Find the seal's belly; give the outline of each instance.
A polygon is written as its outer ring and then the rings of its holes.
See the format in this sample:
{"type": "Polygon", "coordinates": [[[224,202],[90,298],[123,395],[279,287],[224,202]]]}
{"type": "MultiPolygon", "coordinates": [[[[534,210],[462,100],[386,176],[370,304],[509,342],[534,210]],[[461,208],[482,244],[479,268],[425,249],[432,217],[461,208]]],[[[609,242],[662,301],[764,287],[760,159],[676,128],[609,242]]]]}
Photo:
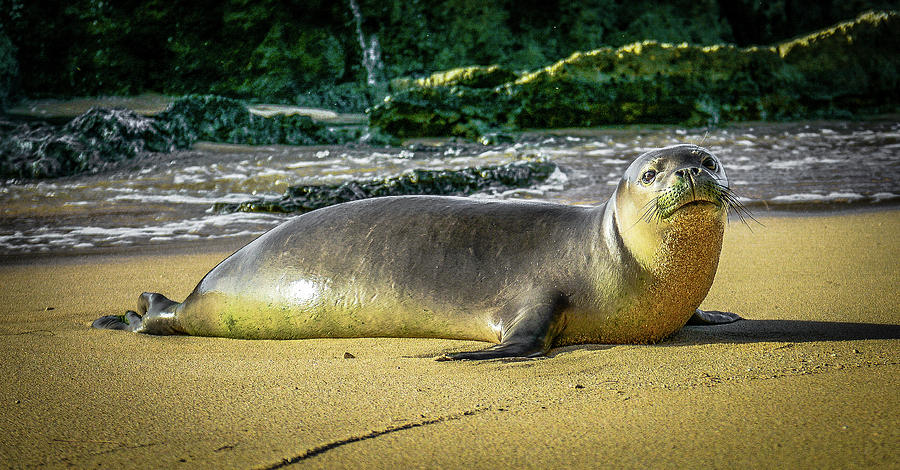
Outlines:
{"type": "Polygon", "coordinates": [[[389,294],[350,288],[322,287],[312,281],[302,279],[260,289],[258,282],[255,289],[244,292],[195,291],[182,305],[178,314],[180,325],[187,334],[195,335],[255,339],[292,339],[340,337],[421,337],[476,340],[498,342],[498,332],[492,329],[490,323],[491,312],[487,309],[474,307],[465,311],[447,306],[436,306],[410,298],[402,299],[389,294]]]}

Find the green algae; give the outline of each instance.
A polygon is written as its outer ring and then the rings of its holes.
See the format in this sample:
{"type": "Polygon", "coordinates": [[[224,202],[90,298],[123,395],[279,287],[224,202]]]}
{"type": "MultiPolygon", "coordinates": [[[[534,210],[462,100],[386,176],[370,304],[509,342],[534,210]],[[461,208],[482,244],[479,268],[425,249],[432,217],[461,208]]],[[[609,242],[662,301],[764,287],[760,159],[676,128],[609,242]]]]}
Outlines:
{"type": "Polygon", "coordinates": [[[519,76],[515,73],[496,65],[489,66],[470,66],[438,72],[426,77],[417,79],[401,78],[391,81],[391,89],[398,90],[414,87],[430,87],[441,86],[445,87],[460,86],[471,88],[492,88],[514,80],[519,76]]]}
{"type": "Polygon", "coordinates": [[[454,170],[430,170],[418,169],[390,178],[362,181],[352,181],[331,185],[303,185],[290,187],[280,199],[258,199],[237,203],[217,203],[212,210],[219,212],[305,212],[345,202],[376,197],[407,195],[466,195],[481,191],[501,191],[529,186],[544,181],[558,168],[555,163],[545,160],[514,162],[502,165],[454,170]]]}
{"type": "Polygon", "coordinates": [[[488,89],[469,86],[453,77],[468,75],[466,69],[451,70],[425,79],[410,81],[369,111],[370,124],[398,136],[460,135],[470,137],[483,129],[548,128],[639,123],[663,123],[693,125],[715,125],[725,121],[771,120],[848,115],[855,112],[893,112],[900,106],[900,16],[895,12],[869,12],[851,21],[769,47],[703,46],[644,41],[617,48],[606,47],[587,52],[576,52],[567,58],[488,89]]]}
{"type": "Polygon", "coordinates": [[[244,104],[237,100],[214,95],[189,95],[176,100],[164,111],[156,116],[162,127],[175,137],[180,147],[187,147],[197,140],[238,144],[259,145],[277,144],[298,145],[305,145],[338,143],[341,138],[307,116],[295,115],[277,115],[270,117],[264,117],[252,114],[244,104]]]}

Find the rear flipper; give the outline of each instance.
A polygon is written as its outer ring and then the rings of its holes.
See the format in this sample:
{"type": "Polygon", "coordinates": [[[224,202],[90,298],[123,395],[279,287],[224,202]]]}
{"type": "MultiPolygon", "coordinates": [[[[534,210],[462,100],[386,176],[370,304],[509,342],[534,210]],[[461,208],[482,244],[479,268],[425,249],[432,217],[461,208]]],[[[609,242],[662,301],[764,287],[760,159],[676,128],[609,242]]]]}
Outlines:
{"type": "Polygon", "coordinates": [[[135,328],[141,326],[141,316],[135,312],[130,310],[123,315],[112,315],[100,317],[92,323],[92,328],[130,331],[135,331],[135,328]]]}
{"type": "Polygon", "coordinates": [[[508,328],[504,328],[499,344],[483,350],[448,354],[437,358],[437,360],[479,360],[510,357],[535,357],[543,355],[549,350],[555,337],[562,331],[564,324],[562,313],[567,303],[565,295],[557,291],[550,291],[530,295],[520,301],[517,315],[508,328]]]}
{"type": "Polygon", "coordinates": [[[145,293],[140,294],[138,305],[139,313],[130,310],[121,316],[114,315],[101,317],[93,322],[92,327],[100,329],[109,329],[159,335],[169,335],[182,333],[178,327],[175,315],[176,308],[179,304],[158,293],[145,293]]]}
{"type": "Polygon", "coordinates": [[[730,323],[743,319],[735,313],[716,311],[705,311],[697,309],[687,323],[689,325],[713,325],[730,323]]]}

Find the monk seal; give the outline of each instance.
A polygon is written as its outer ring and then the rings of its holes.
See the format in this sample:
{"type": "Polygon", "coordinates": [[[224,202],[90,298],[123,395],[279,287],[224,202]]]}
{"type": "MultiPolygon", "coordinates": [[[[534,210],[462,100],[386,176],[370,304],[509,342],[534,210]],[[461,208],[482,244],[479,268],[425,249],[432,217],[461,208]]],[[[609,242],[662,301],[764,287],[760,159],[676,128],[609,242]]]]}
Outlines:
{"type": "Polygon", "coordinates": [[[629,165],[610,200],[596,207],[572,206],[542,202],[485,200],[437,196],[382,197],[345,203],[309,212],[283,223],[243,247],[212,269],[181,304],[154,292],[140,295],[138,311],[96,319],[94,327],[154,334],[183,334],[254,339],[290,339],[336,337],[421,337],[475,340],[498,343],[488,349],[450,354],[444,359],[482,359],[544,355],[552,346],[585,343],[654,343],[677,331],[691,319],[708,324],[727,323],[740,319],[734,313],[698,311],[715,277],[728,211],[738,206],[719,159],[708,150],[694,145],[678,145],[646,152],[629,165]]]}

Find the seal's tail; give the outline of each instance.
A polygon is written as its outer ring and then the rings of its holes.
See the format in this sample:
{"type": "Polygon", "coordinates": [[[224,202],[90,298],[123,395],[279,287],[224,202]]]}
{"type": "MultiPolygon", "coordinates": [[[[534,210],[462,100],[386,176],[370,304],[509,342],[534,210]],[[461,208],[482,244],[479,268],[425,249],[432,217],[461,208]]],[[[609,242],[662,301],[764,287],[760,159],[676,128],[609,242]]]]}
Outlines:
{"type": "Polygon", "coordinates": [[[92,328],[119,330],[162,335],[180,333],[175,327],[175,309],[179,304],[158,293],[151,293],[145,292],[140,295],[138,302],[138,309],[140,313],[129,310],[123,315],[112,315],[100,317],[92,323],[92,328]]]}

